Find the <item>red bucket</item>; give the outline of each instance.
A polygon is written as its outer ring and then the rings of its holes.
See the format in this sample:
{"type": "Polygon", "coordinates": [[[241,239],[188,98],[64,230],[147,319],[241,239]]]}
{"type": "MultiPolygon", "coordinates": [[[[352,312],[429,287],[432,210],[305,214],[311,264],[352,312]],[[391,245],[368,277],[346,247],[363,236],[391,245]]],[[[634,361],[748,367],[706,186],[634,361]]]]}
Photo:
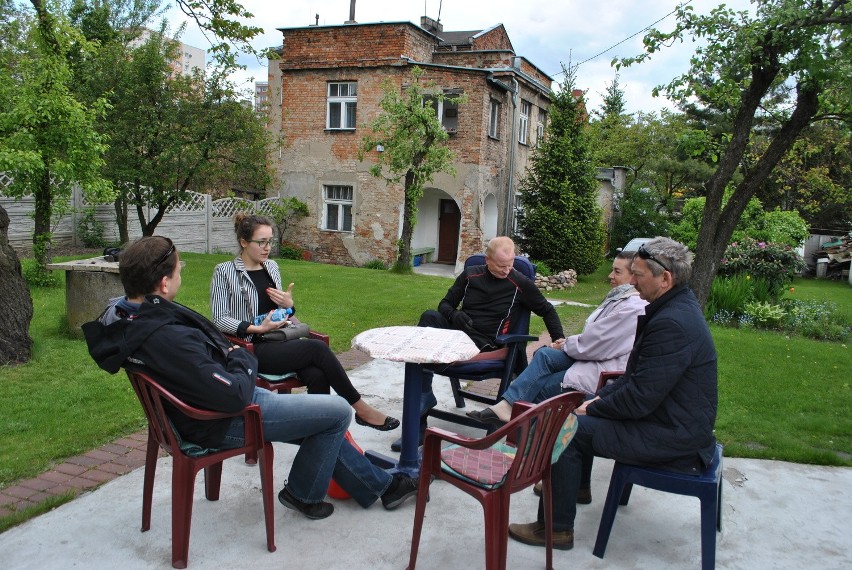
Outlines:
{"type": "MultiPolygon", "coordinates": [[[[340,500],[344,500],[352,497],[332,479],[328,491],[328,495],[332,498],[340,500]]],[[[359,452],[363,453],[363,451],[354,440],[349,431],[347,431],[344,438],[359,452]]]]}

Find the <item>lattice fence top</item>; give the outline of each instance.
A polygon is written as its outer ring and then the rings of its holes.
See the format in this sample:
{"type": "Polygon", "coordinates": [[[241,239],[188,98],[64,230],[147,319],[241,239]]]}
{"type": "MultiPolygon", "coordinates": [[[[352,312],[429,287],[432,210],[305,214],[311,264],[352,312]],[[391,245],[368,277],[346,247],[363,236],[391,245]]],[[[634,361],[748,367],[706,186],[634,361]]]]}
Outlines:
{"type": "Polygon", "coordinates": [[[277,197],[272,197],[264,199],[257,203],[256,207],[256,211],[258,214],[267,215],[267,216],[272,215],[272,211],[271,204],[278,203],[280,199],[277,197]]]}
{"type": "Polygon", "coordinates": [[[187,198],[177,202],[170,207],[168,211],[175,212],[186,212],[203,211],[206,206],[206,195],[194,192],[189,192],[187,198]]]}
{"type": "Polygon", "coordinates": [[[212,216],[215,218],[232,218],[238,212],[247,212],[252,213],[256,211],[254,203],[245,199],[229,197],[214,201],[212,204],[212,216]]]}
{"type": "Polygon", "coordinates": [[[8,174],[4,172],[0,172],[0,191],[10,186],[13,180],[8,174]]]}

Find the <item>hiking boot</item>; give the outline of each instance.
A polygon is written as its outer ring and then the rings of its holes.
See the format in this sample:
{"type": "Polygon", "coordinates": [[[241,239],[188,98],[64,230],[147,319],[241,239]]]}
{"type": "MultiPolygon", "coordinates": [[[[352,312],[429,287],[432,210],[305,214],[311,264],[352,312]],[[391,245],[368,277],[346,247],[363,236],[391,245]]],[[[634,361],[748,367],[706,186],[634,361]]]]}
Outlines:
{"type": "MultiPolygon", "coordinates": [[[[544,547],[546,544],[544,522],[534,522],[523,524],[510,524],[508,530],[509,536],[519,542],[530,545],[544,547]]],[[[559,531],[554,530],[552,533],[553,539],[553,548],[560,550],[569,550],[573,548],[574,542],[574,535],[573,530],[559,531]]]]}
{"type": "Polygon", "coordinates": [[[334,510],[333,505],[327,502],[322,501],[315,503],[310,503],[304,502],[296,498],[285,486],[278,494],[278,499],[285,507],[299,512],[309,519],[317,520],[326,518],[332,514],[334,510]]]}
{"type": "Polygon", "coordinates": [[[401,474],[394,474],[392,483],[381,497],[382,504],[386,510],[394,510],[410,498],[416,496],[418,489],[418,480],[401,474]]]}
{"type": "MultiPolygon", "coordinates": [[[[589,504],[592,502],[591,489],[589,488],[582,488],[578,490],[576,504],[589,504]]],[[[542,483],[540,480],[533,488],[534,495],[541,496],[542,490],[542,483]]]]}

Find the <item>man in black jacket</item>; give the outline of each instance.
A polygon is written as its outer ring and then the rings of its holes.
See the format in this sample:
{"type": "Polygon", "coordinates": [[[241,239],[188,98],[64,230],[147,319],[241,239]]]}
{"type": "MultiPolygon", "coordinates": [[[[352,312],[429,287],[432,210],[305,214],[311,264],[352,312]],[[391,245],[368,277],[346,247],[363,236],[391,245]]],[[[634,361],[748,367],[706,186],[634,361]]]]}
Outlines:
{"type": "MultiPolygon", "coordinates": [[[[529,310],[542,318],[553,341],[564,338],[561,322],[555,309],[531,280],[513,268],[515,257],[515,245],[509,237],[499,236],[490,240],[485,253],[486,265],[467,267],[458,277],[440,302],[437,310],[427,310],[421,316],[418,326],[460,330],[466,333],[483,352],[496,350],[501,347],[496,340],[497,336],[508,333],[522,308],[529,310]]],[[[421,397],[421,420],[420,424],[421,442],[426,426],[425,414],[438,403],[432,390],[432,374],[425,369],[421,397]]],[[[400,440],[392,444],[392,450],[399,451],[400,440]]]]}
{"type": "MultiPolygon", "coordinates": [[[[249,351],[231,345],[212,323],[197,313],[173,301],[181,285],[181,265],[175,245],[167,237],[143,237],[125,249],[120,256],[119,271],[126,297],[115,299],[97,321],[86,323],[83,328],[91,355],[101,368],[113,374],[123,367],[151,375],[175,396],[191,406],[218,412],[238,412],[251,402],[260,406],[265,440],[299,445],[286,485],[279,493],[279,502],[311,519],[321,519],[333,514],[333,505],[324,500],[332,476],[364,509],[380,498],[386,510],[394,509],[417,492],[415,479],[397,474],[393,476],[373,465],[344,438],[351,419],[351,407],[338,395],[278,394],[256,387],[257,361],[249,351]]],[[[244,434],[242,420],[197,421],[171,408],[167,412],[182,439],[207,448],[232,448],[242,446],[244,434]]]]}
{"type": "MultiPolygon", "coordinates": [[[[649,302],[644,315],[638,317],[636,338],[623,376],[601,390],[596,398],[586,402],[576,410],[579,420],[578,432],[552,469],[554,547],[567,550],[573,547],[576,502],[583,458],[594,455],[611,458],[629,464],[649,466],[697,475],[704,471],[712,459],[716,442],[713,431],[717,408],[717,357],[708,327],[695,297],[686,284],[690,277],[692,255],[686,247],[670,239],[657,237],[640,247],[632,263],[633,284],[643,299],[649,302]]],[[[540,500],[537,520],[531,523],[509,525],[509,536],[523,543],[544,547],[543,505],[540,500]]]]}

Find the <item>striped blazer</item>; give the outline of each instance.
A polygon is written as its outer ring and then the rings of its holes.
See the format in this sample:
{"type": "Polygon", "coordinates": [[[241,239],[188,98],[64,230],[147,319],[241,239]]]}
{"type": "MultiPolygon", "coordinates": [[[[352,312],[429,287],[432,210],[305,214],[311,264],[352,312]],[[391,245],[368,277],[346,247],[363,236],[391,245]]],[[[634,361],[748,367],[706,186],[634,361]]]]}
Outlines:
{"type": "MultiPolygon", "coordinates": [[[[212,321],[217,328],[224,333],[237,336],[251,340],[252,335],[247,334],[246,330],[250,325],[258,312],[258,293],[254,284],[248,274],[243,261],[239,256],[232,261],[225,262],[216,266],[211,282],[210,291],[210,302],[212,314],[212,321]],[[245,301],[248,297],[249,304],[245,301]]],[[[262,264],[278,289],[282,288],[281,275],[277,263],[271,260],[267,260],[262,264]]]]}

